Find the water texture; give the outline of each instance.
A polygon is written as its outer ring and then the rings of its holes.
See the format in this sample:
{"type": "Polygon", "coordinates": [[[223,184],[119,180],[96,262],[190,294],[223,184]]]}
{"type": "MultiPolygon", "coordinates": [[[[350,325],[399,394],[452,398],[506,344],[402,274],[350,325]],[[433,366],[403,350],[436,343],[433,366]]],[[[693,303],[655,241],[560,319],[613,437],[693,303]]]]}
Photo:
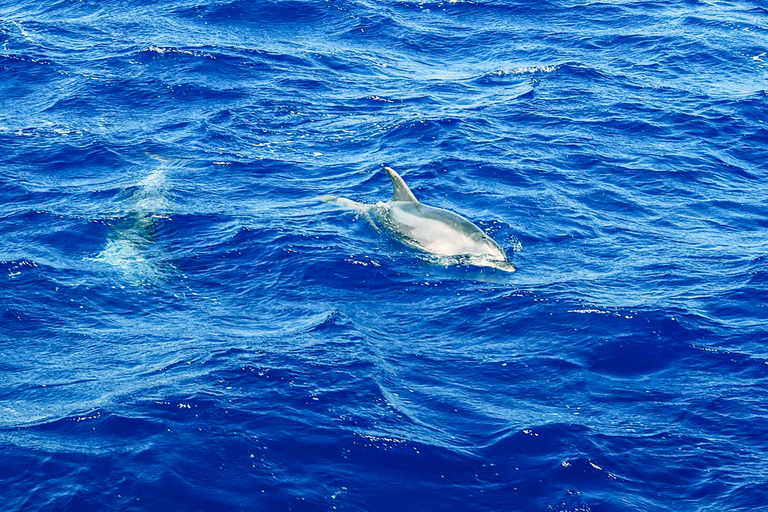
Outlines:
{"type": "Polygon", "coordinates": [[[768,502],[768,10],[758,1],[539,1],[196,0],[60,1],[0,0],[0,493],[3,510],[350,511],[704,511],[765,509],[768,502]],[[484,229],[506,250],[517,272],[438,263],[377,230],[361,216],[317,198],[333,194],[369,204],[390,199],[392,189],[382,165],[395,167],[423,203],[458,212],[484,229]]]}

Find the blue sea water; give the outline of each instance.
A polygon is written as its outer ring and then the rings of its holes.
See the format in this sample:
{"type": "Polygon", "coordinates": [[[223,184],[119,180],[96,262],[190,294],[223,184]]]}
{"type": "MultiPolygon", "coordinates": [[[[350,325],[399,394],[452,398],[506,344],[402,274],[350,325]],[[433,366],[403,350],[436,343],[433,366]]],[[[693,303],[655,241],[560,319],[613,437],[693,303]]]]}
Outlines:
{"type": "Polygon", "coordinates": [[[768,9],[760,1],[673,0],[413,1],[324,0],[17,0],[0,2],[0,503],[5,511],[169,510],[178,511],[548,511],[765,510],[768,504],[768,9]],[[517,272],[438,263],[378,231],[357,214],[317,199],[332,194],[374,204],[392,196],[383,164],[397,168],[421,202],[459,212],[488,231],[506,250],[517,272]]]}

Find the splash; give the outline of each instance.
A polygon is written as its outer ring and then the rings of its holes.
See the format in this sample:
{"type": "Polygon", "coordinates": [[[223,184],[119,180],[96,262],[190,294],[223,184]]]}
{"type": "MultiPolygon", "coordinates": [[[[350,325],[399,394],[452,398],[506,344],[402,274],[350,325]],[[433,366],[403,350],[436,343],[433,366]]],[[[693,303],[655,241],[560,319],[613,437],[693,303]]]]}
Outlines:
{"type": "Polygon", "coordinates": [[[558,65],[543,65],[539,66],[528,66],[507,70],[497,70],[489,74],[492,75],[499,76],[518,75],[524,75],[541,73],[545,74],[557,71],[561,67],[558,65]]]}

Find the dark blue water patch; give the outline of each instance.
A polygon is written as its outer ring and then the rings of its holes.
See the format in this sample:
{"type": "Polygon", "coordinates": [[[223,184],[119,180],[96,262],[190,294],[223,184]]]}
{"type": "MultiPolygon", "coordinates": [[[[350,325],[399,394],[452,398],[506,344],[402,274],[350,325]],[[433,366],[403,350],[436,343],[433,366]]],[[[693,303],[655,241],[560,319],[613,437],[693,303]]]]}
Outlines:
{"type": "MultiPolygon", "coordinates": [[[[32,151],[26,151],[15,158],[19,160],[23,160],[28,165],[32,165],[44,169],[50,173],[59,172],[63,173],[68,172],[80,173],[85,166],[84,161],[89,166],[101,166],[107,168],[120,165],[124,160],[117,150],[95,136],[87,136],[80,138],[57,140],[56,133],[42,132],[40,144],[32,151]]],[[[83,104],[78,102],[81,108],[86,108],[83,104]]]]}
{"type": "Polygon", "coordinates": [[[143,108],[154,109],[165,104],[169,105],[179,99],[183,104],[187,102],[195,103],[200,101],[227,102],[233,101],[243,98],[247,93],[243,90],[223,89],[218,86],[213,87],[203,84],[177,81],[161,74],[159,79],[151,79],[147,81],[123,79],[119,83],[105,84],[93,88],[91,93],[95,98],[114,97],[114,103],[138,110],[143,108]]]}
{"type": "MultiPolygon", "coordinates": [[[[137,454],[129,452],[117,459],[105,454],[95,456],[75,451],[68,453],[55,453],[39,468],[52,476],[45,489],[30,489],[20,507],[46,507],[92,509],[106,506],[130,509],[159,506],[156,501],[168,504],[174,500],[188,507],[194,507],[207,502],[210,506],[214,501],[201,496],[194,496],[195,504],[191,502],[189,492],[180,492],[178,488],[183,486],[173,472],[163,468],[163,461],[147,455],[146,450],[138,450],[137,454]],[[170,491],[165,498],[159,500],[136,491],[135,482],[140,482],[149,487],[157,485],[159,490],[164,487],[170,491]],[[100,482],[99,491],[91,492],[85,490],[100,482]],[[140,466],[142,470],[137,472],[128,468],[140,466]]],[[[89,430],[97,435],[103,432],[106,438],[115,438],[102,426],[116,421],[87,419],[89,430]]],[[[135,434],[130,428],[135,422],[123,420],[117,431],[128,435],[135,434]]],[[[150,433],[145,428],[141,431],[146,435],[150,433]]],[[[149,439],[155,439],[159,436],[155,434],[149,439]]]]}
{"type": "Polygon", "coordinates": [[[261,71],[296,71],[297,69],[311,67],[311,61],[306,54],[279,53],[265,49],[241,48],[238,47],[236,51],[241,52],[262,64],[263,68],[257,68],[261,71]]]}
{"type": "MultiPolygon", "coordinates": [[[[43,304],[47,303],[50,297],[55,294],[56,287],[50,276],[55,273],[54,269],[29,260],[16,260],[0,262],[0,270],[4,281],[1,289],[3,305],[2,311],[4,329],[8,334],[13,336],[14,343],[20,339],[30,338],[41,340],[54,336],[58,330],[66,324],[65,318],[51,313],[43,304]],[[26,289],[35,290],[27,294],[17,295],[19,291],[26,289]],[[18,297],[15,301],[12,297],[18,297]]],[[[8,339],[9,348],[13,346],[8,339]]]]}
{"type": "Polygon", "coordinates": [[[756,129],[746,132],[742,139],[740,144],[733,148],[729,151],[730,155],[741,160],[751,163],[759,174],[753,176],[762,178],[766,172],[762,163],[765,152],[761,150],[768,138],[768,129],[760,127],[756,129]]]}
{"type": "Polygon", "coordinates": [[[343,32],[343,36],[350,41],[359,41],[361,38],[373,41],[376,40],[381,44],[398,48],[413,49],[413,44],[407,38],[407,30],[397,18],[385,13],[379,8],[369,8],[359,11],[355,10],[351,17],[355,21],[343,32]]]}
{"type": "Polygon", "coordinates": [[[516,17],[529,15],[535,19],[542,18],[562,9],[561,5],[555,2],[544,1],[534,8],[525,3],[520,2],[516,3],[503,2],[494,0],[481,4],[470,2],[457,2],[455,7],[443,2],[405,2],[401,5],[411,11],[422,11],[429,9],[438,12],[442,9],[448,17],[461,18],[471,14],[478,17],[472,20],[480,26],[485,22],[499,22],[510,17],[516,17]]]}
{"type": "Polygon", "coordinates": [[[30,85],[35,82],[44,82],[51,80],[59,79],[60,69],[53,61],[43,58],[37,58],[21,54],[6,53],[0,55],[0,69],[4,69],[6,78],[3,82],[4,94],[10,98],[17,98],[36,90],[30,85]]]}
{"type": "Polygon", "coordinates": [[[757,6],[750,6],[750,8],[748,9],[744,9],[745,12],[760,14],[765,14],[767,10],[768,11],[765,7],[757,6]]]}
{"type": "Polygon", "coordinates": [[[102,246],[105,237],[111,227],[108,223],[78,219],[71,219],[59,214],[36,211],[8,220],[13,223],[23,227],[22,230],[28,243],[43,245],[50,250],[81,258],[93,253],[98,247],[102,246]],[[78,246],[73,246],[72,240],[78,240],[78,246]]]}
{"type": "Polygon", "coordinates": [[[342,83],[349,83],[353,79],[358,77],[364,80],[369,80],[376,76],[385,76],[376,63],[362,54],[351,51],[344,52],[322,53],[315,53],[311,54],[312,62],[319,68],[331,71],[336,80],[343,81],[342,83]]]}
{"type": "Polygon", "coordinates": [[[191,77],[195,77],[195,83],[186,85],[205,86],[222,94],[226,90],[240,91],[240,80],[263,78],[263,73],[274,73],[280,71],[268,60],[263,59],[259,52],[238,49],[203,46],[193,47],[166,47],[150,46],[127,57],[120,58],[116,63],[108,62],[109,67],[122,66],[129,75],[150,76],[160,79],[165,82],[175,83],[179,68],[183,68],[191,77]],[[137,69],[137,62],[143,66],[137,69]]]}
{"type": "Polygon", "coordinates": [[[214,4],[193,9],[196,15],[202,11],[202,18],[213,23],[219,22],[242,21],[248,22],[300,24],[305,23],[317,23],[323,20],[331,6],[327,5],[308,5],[304,2],[266,2],[255,5],[248,2],[238,1],[233,1],[218,5],[214,4]]]}
{"type": "Polygon", "coordinates": [[[118,311],[122,313],[136,312],[135,306],[128,305],[114,297],[116,288],[115,284],[88,285],[83,283],[81,269],[59,268],[55,260],[48,264],[42,264],[23,260],[14,262],[3,262],[4,278],[9,281],[4,285],[3,298],[5,305],[3,314],[9,321],[5,325],[8,333],[15,333],[14,343],[24,344],[29,340],[35,343],[59,339],[62,334],[78,324],[87,325],[91,327],[103,326],[109,323],[109,319],[99,316],[106,311],[118,311]],[[32,290],[15,304],[8,301],[8,297],[25,289],[32,290]]]}
{"type": "Polygon", "coordinates": [[[754,287],[756,289],[764,289],[768,283],[768,256],[756,256],[751,262],[751,267],[749,271],[749,283],[750,288],[754,287]]]}
{"type": "Polygon", "coordinates": [[[277,84],[281,89],[293,95],[294,95],[300,92],[305,94],[326,93],[331,90],[327,85],[326,81],[322,80],[297,78],[290,77],[280,80],[277,84]]]}
{"type": "Polygon", "coordinates": [[[406,140],[413,144],[422,144],[438,140],[443,140],[446,136],[446,134],[452,132],[462,121],[455,118],[439,118],[435,119],[427,119],[392,125],[387,131],[387,139],[391,140],[395,143],[402,143],[406,140]]]}

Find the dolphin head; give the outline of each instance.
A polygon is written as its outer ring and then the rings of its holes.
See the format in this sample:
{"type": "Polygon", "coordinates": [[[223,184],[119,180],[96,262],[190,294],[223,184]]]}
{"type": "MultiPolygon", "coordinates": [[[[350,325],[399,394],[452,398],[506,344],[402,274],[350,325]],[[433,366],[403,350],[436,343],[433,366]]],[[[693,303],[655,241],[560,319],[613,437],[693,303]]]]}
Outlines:
{"type": "Polygon", "coordinates": [[[513,272],[516,270],[513,264],[509,261],[505,252],[499,244],[483,231],[478,229],[478,231],[472,234],[471,237],[476,245],[477,249],[475,253],[470,255],[470,260],[473,264],[481,266],[487,266],[508,272],[513,272]]]}
{"type": "Polygon", "coordinates": [[[471,236],[476,243],[480,253],[479,255],[486,256],[493,260],[503,261],[507,260],[506,254],[499,244],[488,235],[482,231],[478,230],[478,232],[472,234],[471,236]]]}

